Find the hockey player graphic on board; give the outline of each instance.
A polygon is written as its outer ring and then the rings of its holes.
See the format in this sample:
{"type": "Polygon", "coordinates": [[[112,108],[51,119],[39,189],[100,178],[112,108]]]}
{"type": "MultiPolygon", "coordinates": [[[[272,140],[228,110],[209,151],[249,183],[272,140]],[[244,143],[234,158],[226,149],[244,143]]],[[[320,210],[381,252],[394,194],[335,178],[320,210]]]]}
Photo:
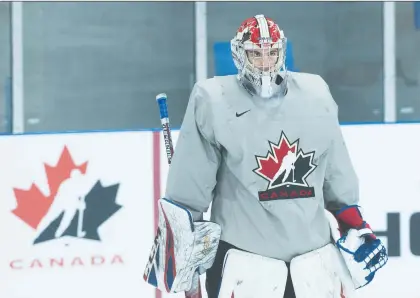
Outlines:
{"type": "Polygon", "coordinates": [[[85,196],[89,191],[91,186],[85,176],[78,170],[76,169],[71,172],[70,177],[62,182],[47,213],[43,218],[37,228],[37,238],[41,235],[50,224],[62,214],[63,214],[61,221],[55,233],[55,238],[60,238],[69,227],[77,212],[78,212],[77,233],[77,237],[83,238],[86,233],[83,229],[83,217],[86,206],[85,201],[85,196]]]}

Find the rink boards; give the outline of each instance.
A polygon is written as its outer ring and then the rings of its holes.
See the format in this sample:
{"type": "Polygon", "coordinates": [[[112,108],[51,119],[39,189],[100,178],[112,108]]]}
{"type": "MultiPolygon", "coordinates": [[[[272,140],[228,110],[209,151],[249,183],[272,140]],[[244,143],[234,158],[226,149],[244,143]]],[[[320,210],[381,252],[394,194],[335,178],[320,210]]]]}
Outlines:
{"type": "MultiPolygon", "coordinates": [[[[156,201],[164,192],[167,170],[166,155],[162,137],[158,132],[141,131],[97,132],[0,136],[0,234],[2,239],[0,249],[0,292],[2,297],[13,298],[55,298],[94,297],[109,298],[122,297],[126,298],[183,297],[183,294],[167,295],[158,293],[143,281],[142,276],[153,240],[156,223],[156,201]],[[84,193],[84,208],[79,209],[83,204],[72,206],[74,215],[62,237],[56,237],[55,233],[62,221],[62,216],[51,222],[43,233],[37,233],[36,226],[45,218],[54,198],[59,193],[77,196],[84,193]],[[66,188],[60,188],[61,183],[75,168],[86,175],[85,181],[66,188]],[[78,215],[82,212],[81,232],[78,215]]],[[[418,298],[420,290],[420,197],[420,124],[394,124],[390,125],[347,125],[342,127],[345,139],[360,182],[361,203],[365,217],[387,246],[391,258],[386,268],[380,271],[371,285],[359,291],[359,297],[395,297],[418,298]]],[[[178,132],[173,131],[175,145],[178,132]]]]}

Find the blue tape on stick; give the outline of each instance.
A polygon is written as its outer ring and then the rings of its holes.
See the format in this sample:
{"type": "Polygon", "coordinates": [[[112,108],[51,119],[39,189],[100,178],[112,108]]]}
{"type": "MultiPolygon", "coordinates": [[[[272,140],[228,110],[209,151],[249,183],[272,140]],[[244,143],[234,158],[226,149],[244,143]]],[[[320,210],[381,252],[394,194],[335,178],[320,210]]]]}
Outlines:
{"type": "Polygon", "coordinates": [[[159,94],[156,98],[159,107],[160,117],[162,119],[168,118],[167,102],[167,98],[166,94],[159,94]]]}

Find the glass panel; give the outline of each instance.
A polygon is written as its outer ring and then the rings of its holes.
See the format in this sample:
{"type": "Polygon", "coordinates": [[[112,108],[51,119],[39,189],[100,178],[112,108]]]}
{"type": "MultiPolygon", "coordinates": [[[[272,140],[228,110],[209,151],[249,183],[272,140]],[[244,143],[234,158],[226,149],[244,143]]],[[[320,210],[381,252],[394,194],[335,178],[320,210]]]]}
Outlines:
{"type": "Polygon", "coordinates": [[[11,3],[0,2],[0,46],[1,44],[0,53],[0,133],[12,133],[11,120],[11,51],[11,33],[10,24],[11,18],[10,9],[11,3]]]}
{"type": "Polygon", "coordinates": [[[293,46],[294,63],[298,71],[318,74],[322,76],[329,85],[333,95],[340,108],[340,122],[377,122],[383,120],[383,48],[382,3],[366,2],[312,2],[208,2],[208,50],[209,54],[208,67],[210,76],[214,75],[214,67],[213,46],[215,42],[228,41],[232,38],[240,24],[243,20],[257,14],[263,14],[274,19],[284,31],[293,46]]]}
{"type": "Polygon", "coordinates": [[[160,127],[160,120],[155,98],[158,93],[166,92],[169,98],[168,105],[173,126],[179,126],[182,119],[194,80],[194,31],[193,20],[194,8],[192,2],[139,2],[135,3],[125,2],[25,2],[24,7],[24,75],[26,131],[45,131],[123,129],[160,127]]]}
{"type": "Polygon", "coordinates": [[[420,2],[396,2],[396,77],[397,121],[420,121],[420,2]]]}

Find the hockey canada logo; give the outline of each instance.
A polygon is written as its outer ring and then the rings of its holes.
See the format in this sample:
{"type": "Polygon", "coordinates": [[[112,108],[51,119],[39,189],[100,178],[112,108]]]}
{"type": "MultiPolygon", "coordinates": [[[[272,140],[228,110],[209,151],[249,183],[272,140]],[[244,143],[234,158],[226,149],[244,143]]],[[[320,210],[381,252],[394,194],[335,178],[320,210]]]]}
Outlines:
{"type": "MultiPolygon", "coordinates": [[[[119,183],[107,186],[103,185],[100,180],[88,179],[88,161],[77,165],[73,160],[68,149],[65,146],[55,167],[44,163],[45,172],[47,179],[48,191],[42,192],[38,185],[34,183],[27,189],[13,188],[16,200],[16,208],[11,212],[35,232],[31,242],[35,245],[63,238],[67,240],[76,239],[86,239],[96,241],[101,241],[98,229],[116,213],[121,207],[116,201],[119,183]]],[[[122,255],[113,255],[112,257],[94,255],[91,259],[81,260],[78,256],[71,260],[58,259],[42,260],[35,259],[31,260],[16,259],[10,262],[10,267],[14,269],[31,268],[43,268],[47,265],[63,267],[64,262],[71,266],[77,265],[85,266],[89,263],[101,264],[105,262],[116,263],[122,263],[122,255]]]]}
{"type": "Polygon", "coordinates": [[[122,207],[115,202],[119,184],[104,187],[99,180],[93,186],[86,180],[87,162],[77,165],[73,162],[69,150],[65,147],[56,166],[44,165],[47,177],[49,189],[49,195],[44,195],[36,184],[32,184],[29,190],[13,188],[17,202],[17,208],[12,211],[18,218],[37,231],[34,244],[56,239],[65,236],[70,236],[95,240],[100,240],[97,229],[116,212],[122,207]]]}
{"type": "Polygon", "coordinates": [[[315,170],[316,166],[313,162],[315,151],[305,153],[299,146],[299,138],[291,144],[283,132],[277,145],[269,141],[270,149],[265,157],[260,156],[256,156],[258,167],[252,171],[268,181],[268,186],[266,190],[258,192],[260,201],[265,201],[287,199],[307,198],[315,196],[315,192],[314,187],[309,186],[306,180],[309,175],[315,170]]]}

